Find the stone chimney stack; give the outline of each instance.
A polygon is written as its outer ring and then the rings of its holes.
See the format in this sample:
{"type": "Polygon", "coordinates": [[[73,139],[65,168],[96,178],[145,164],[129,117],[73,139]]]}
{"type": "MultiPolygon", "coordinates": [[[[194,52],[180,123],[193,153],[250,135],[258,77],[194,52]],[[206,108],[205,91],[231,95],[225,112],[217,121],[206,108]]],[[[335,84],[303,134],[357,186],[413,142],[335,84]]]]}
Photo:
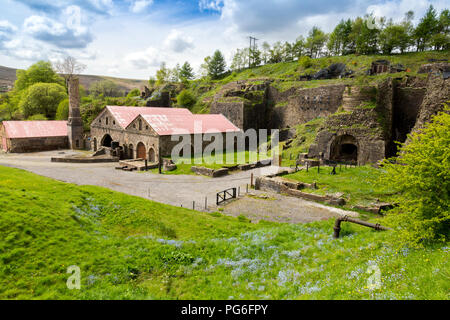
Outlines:
{"type": "Polygon", "coordinates": [[[68,127],[68,133],[69,149],[84,149],[83,136],[83,124],[82,122],[79,104],[79,79],[77,78],[71,77],[68,82],[69,100],[69,113],[67,125],[68,127]]]}

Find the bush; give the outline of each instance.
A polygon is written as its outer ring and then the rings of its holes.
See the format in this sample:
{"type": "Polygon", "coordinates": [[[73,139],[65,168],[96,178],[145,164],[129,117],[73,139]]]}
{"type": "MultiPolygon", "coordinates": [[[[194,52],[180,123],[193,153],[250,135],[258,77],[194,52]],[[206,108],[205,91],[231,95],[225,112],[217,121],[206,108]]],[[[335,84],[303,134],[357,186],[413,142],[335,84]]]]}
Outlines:
{"type": "Polygon", "coordinates": [[[307,56],[303,56],[299,58],[298,62],[301,67],[305,69],[310,68],[313,64],[313,62],[311,58],[307,56]]]}
{"type": "Polygon", "coordinates": [[[196,99],[195,95],[189,90],[185,89],[180,92],[180,93],[177,97],[177,102],[179,106],[190,109],[196,104],[196,99]]]}
{"type": "Polygon", "coordinates": [[[401,243],[419,247],[434,242],[447,242],[450,238],[450,150],[450,110],[447,106],[445,111],[438,114],[420,131],[409,136],[409,143],[402,145],[397,161],[388,160],[384,162],[386,173],[381,181],[398,191],[395,200],[399,205],[387,215],[387,222],[396,229],[401,243]]]}
{"type": "Polygon", "coordinates": [[[66,120],[68,119],[69,109],[69,99],[65,99],[59,103],[56,113],[55,119],[58,120],[66,120]]]}
{"type": "Polygon", "coordinates": [[[52,83],[36,83],[28,88],[22,96],[19,105],[19,107],[25,118],[28,118],[33,115],[38,114],[42,114],[49,119],[54,119],[58,106],[62,100],[66,99],[67,95],[64,87],[58,84],[52,83]]]}
{"type": "Polygon", "coordinates": [[[27,120],[48,120],[46,116],[42,114],[36,114],[34,115],[29,117],[27,120]]]}
{"type": "Polygon", "coordinates": [[[140,90],[136,88],[136,89],[131,90],[127,95],[127,97],[139,97],[141,94],[140,90]]]}

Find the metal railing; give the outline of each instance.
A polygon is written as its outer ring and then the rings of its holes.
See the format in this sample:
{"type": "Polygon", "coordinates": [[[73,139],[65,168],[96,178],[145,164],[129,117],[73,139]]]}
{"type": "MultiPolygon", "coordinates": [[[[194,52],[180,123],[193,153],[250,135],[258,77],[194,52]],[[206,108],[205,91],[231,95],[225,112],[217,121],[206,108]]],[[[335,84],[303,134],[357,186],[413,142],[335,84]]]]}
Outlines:
{"type": "Polygon", "coordinates": [[[217,193],[216,198],[216,205],[220,205],[219,204],[231,199],[235,199],[237,196],[237,188],[231,188],[217,193]]]}

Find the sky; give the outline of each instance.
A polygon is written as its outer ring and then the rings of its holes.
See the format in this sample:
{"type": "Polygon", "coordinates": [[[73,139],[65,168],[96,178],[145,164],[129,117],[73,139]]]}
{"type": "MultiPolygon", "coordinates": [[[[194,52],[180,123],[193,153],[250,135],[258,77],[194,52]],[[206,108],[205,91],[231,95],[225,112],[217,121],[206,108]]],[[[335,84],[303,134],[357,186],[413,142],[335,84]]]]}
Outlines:
{"type": "Polygon", "coordinates": [[[369,13],[400,21],[408,10],[414,10],[416,24],[431,3],[439,12],[450,5],[450,0],[220,0],[192,0],[188,1],[142,0],[0,0],[0,65],[16,68],[26,68],[40,60],[59,61],[69,54],[87,66],[83,73],[127,78],[148,79],[153,76],[163,60],[170,68],[188,61],[197,73],[204,58],[218,49],[222,51],[229,65],[235,49],[248,46],[250,36],[257,37],[258,42],[293,41],[300,35],[306,35],[314,25],[329,33],[342,18],[353,18],[369,13]]]}

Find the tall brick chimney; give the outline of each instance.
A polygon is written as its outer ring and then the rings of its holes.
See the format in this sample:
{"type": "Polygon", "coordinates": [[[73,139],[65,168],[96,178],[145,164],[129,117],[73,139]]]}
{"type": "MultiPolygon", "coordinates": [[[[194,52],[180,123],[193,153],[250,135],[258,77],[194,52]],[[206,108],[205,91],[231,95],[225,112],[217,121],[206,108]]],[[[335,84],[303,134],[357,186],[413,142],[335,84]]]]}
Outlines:
{"type": "Polygon", "coordinates": [[[68,127],[68,133],[69,149],[84,149],[83,140],[83,124],[82,122],[79,104],[79,82],[78,78],[71,77],[68,83],[69,99],[69,113],[67,125],[68,127]]]}

